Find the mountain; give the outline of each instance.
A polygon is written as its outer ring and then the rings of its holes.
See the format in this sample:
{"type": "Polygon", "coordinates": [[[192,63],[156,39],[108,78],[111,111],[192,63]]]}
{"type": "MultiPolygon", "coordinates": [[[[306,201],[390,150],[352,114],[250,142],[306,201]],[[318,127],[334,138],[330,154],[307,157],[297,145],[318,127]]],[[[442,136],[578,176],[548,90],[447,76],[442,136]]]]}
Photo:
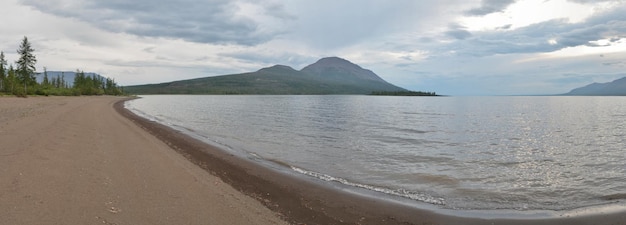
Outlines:
{"type": "Polygon", "coordinates": [[[407,90],[391,84],[385,81],[373,72],[348,61],[337,57],[323,58],[299,71],[288,66],[280,65],[264,68],[254,72],[193,79],[156,84],[137,85],[124,87],[125,92],[132,94],[275,94],[279,95],[286,94],[369,94],[375,91],[387,91],[394,92],[407,90]]]}
{"type": "Polygon", "coordinates": [[[586,86],[574,89],[564,95],[588,96],[626,96],[626,77],[606,83],[595,83],[587,85],[586,86]]]}
{"type": "Polygon", "coordinates": [[[387,83],[384,80],[370,70],[364,69],[359,66],[348,61],[344,59],[336,57],[329,57],[327,58],[323,58],[319,60],[315,63],[308,66],[302,69],[302,72],[308,73],[315,76],[319,78],[323,78],[324,77],[329,79],[342,80],[350,79],[355,80],[366,80],[377,81],[383,83],[387,83]]]}
{"type": "MultiPolygon", "coordinates": [[[[47,71],[48,79],[51,80],[54,78],[61,78],[61,76],[66,83],[66,84],[70,86],[73,86],[75,75],[76,77],[76,72],[66,71],[47,71]]],[[[38,83],[42,83],[44,75],[40,72],[37,72],[35,75],[38,83]]],[[[85,72],[85,76],[93,77],[94,76],[99,77],[104,79],[105,78],[96,73],[89,72],[85,72]]]]}

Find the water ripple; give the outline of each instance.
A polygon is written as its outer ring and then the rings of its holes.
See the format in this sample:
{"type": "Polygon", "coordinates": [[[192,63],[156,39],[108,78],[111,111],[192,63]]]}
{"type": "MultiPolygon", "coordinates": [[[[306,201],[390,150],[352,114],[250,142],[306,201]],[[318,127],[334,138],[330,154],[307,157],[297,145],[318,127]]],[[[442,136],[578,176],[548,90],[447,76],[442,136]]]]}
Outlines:
{"type": "Polygon", "coordinates": [[[263,158],[274,158],[300,168],[309,168],[305,174],[354,186],[406,197],[451,208],[484,209],[567,209],[622,200],[626,189],[626,156],[623,151],[626,134],[624,119],[626,115],[626,98],[582,97],[481,97],[407,98],[360,96],[146,96],[141,99],[130,102],[126,106],[160,122],[189,129],[238,151],[251,152],[263,158]]]}

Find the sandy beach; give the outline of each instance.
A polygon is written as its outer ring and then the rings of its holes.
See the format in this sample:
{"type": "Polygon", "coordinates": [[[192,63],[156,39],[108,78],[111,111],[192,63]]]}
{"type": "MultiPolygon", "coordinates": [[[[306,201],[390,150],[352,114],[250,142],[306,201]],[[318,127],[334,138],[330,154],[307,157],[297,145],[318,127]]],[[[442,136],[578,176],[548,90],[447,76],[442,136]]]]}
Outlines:
{"type": "Polygon", "coordinates": [[[32,97],[26,98],[0,97],[0,224],[246,224],[286,224],[278,215],[262,205],[258,201],[239,192],[190,162],[165,144],[116,112],[112,105],[121,98],[111,97],[32,97]]]}
{"type": "Polygon", "coordinates": [[[606,211],[580,210],[575,213],[564,212],[552,218],[504,218],[467,216],[464,212],[449,211],[445,213],[418,208],[357,193],[334,185],[274,170],[228,153],[170,128],[138,116],[123,108],[123,98],[111,97],[32,97],[28,98],[0,97],[0,224],[626,224],[626,214],[622,211],[606,211]]]}

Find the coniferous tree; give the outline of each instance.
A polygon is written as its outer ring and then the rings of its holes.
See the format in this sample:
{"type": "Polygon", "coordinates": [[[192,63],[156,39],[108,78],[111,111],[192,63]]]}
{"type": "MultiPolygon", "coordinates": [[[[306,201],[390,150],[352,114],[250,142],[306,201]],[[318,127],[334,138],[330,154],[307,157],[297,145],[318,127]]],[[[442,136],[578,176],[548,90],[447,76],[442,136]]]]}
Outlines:
{"type": "Polygon", "coordinates": [[[4,53],[0,51],[0,91],[20,96],[25,96],[30,93],[41,95],[99,95],[105,94],[110,95],[119,95],[123,94],[123,90],[119,87],[113,79],[100,76],[94,74],[90,76],[86,75],[83,71],[77,70],[74,79],[74,83],[72,87],[65,79],[63,71],[60,76],[52,77],[48,76],[47,68],[44,66],[43,79],[40,85],[36,80],[35,65],[37,61],[35,55],[33,54],[34,50],[25,36],[17,51],[19,58],[14,64],[9,65],[8,71],[6,61],[4,57],[4,53]],[[17,87],[21,86],[25,87],[22,89],[17,87]],[[29,87],[35,87],[30,90],[29,87]]]}
{"type": "Polygon", "coordinates": [[[5,82],[8,91],[12,94],[15,94],[15,92],[16,76],[15,71],[12,65],[10,65],[9,68],[8,73],[7,71],[6,84],[5,82]]]}
{"type": "Polygon", "coordinates": [[[17,66],[17,76],[19,80],[24,86],[24,95],[28,94],[27,93],[27,86],[31,85],[36,82],[34,75],[35,69],[35,65],[37,61],[34,54],[33,55],[34,50],[31,45],[28,41],[27,37],[25,36],[22,41],[17,52],[20,56],[16,62],[17,66]]]}
{"type": "Polygon", "coordinates": [[[43,75],[42,81],[40,85],[39,84],[36,93],[36,94],[40,95],[44,95],[47,96],[51,94],[51,90],[53,87],[48,76],[47,69],[46,67],[43,67],[44,70],[43,75]]]}
{"type": "Polygon", "coordinates": [[[6,83],[6,73],[7,67],[6,69],[7,63],[7,62],[5,59],[5,57],[4,52],[0,51],[0,91],[6,91],[5,83],[6,83]]]}
{"type": "Polygon", "coordinates": [[[60,77],[58,76],[56,77],[54,77],[52,81],[53,86],[58,89],[59,87],[60,89],[60,77]]]}
{"type": "Polygon", "coordinates": [[[61,73],[60,83],[60,87],[63,88],[69,88],[65,80],[64,72],[61,73]]]}
{"type": "Polygon", "coordinates": [[[73,85],[75,95],[80,95],[82,91],[81,90],[83,86],[83,82],[84,78],[79,70],[78,69],[75,73],[73,85]]]}
{"type": "Polygon", "coordinates": [[[47,72],[47,68],[46,67],[42,68],[44,69],[43,77],[42,86],[44,86],[44,88],[48,88],[50,86],[50,82],[48,78],[47,72]]]}
{"type": "Polygon", "coordinates": [[[113,79],[109,78],[108,77],[105,81],[105,85],[104,90],[105,94],[110,95],[121,95],[122,93],[122,92],[113,79]]]}

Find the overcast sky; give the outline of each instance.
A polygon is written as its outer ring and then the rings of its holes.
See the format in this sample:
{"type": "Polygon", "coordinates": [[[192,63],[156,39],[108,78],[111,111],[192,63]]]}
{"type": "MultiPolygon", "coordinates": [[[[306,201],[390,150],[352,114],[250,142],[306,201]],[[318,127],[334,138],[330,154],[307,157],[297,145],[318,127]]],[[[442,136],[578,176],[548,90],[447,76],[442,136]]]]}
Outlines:
{"type": "Polygon", "coordinates": [[[4,0],[0,9],[0,50],[4,52],[9,62],[17,60],[16,50],[22,38],[27,36],[35,49],[38,70],[57,70],[95,72],[114,79],[121,85],[152,83],[253,71],[277,64],[285,65],[300,69],[322,57],[335,56],[344,58],[373,71],[389,82],[411,90],[435,91],[439,94],[470,95],[557,94],[594,82],[608,82],[626,75],[626,1],[622,0],[396,0],[312,0],[185,0],[175,1],[153,0],[4,0]]]}

